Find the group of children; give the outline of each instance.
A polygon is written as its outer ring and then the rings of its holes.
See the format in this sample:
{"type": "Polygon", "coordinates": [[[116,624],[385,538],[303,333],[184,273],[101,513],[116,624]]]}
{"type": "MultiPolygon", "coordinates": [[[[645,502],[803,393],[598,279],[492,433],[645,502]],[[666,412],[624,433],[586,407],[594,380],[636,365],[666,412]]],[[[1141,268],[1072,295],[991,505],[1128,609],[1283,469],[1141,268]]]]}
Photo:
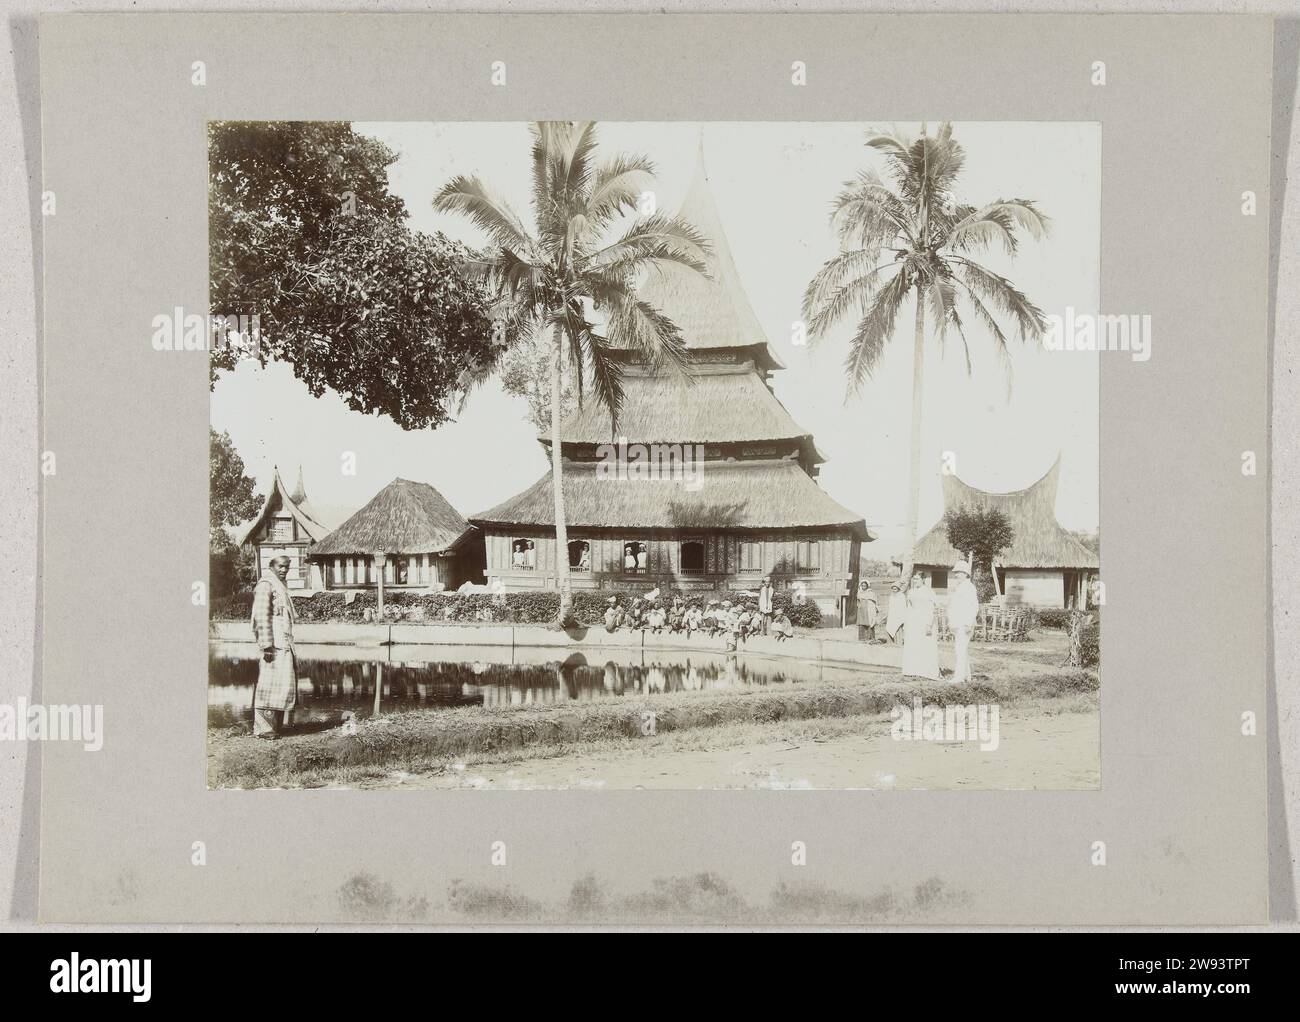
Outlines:
{"type": "Polygon", "coordinates": [[[627,608],[622,607],[616,597],[609,597],[603,619],[606,630],[611,633],[622,628],[648,631],[658,634],[666,630],[672,633],[684,633],[688,639],[695,632],[710,636],[725,636],[729,649],[734,649],[737,642],[753,635],[768,634],[781,641],[794,635],[793,626],[787,614],[782,610],[770,615],[760,613],[758,603],[712,599],[702,606],[699,600],[686,604],[680,596],[675,597],[668,608],[651,593],[645,600],[635,597],[627,608]]]}

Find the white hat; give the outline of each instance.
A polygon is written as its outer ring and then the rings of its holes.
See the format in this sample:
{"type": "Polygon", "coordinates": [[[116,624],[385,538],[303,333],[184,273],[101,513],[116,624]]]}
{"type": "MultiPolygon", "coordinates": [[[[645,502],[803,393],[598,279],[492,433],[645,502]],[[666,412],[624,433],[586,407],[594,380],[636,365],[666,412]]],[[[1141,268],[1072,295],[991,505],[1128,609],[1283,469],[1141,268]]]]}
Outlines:
{"type": "Polygon", "coordinates": [[[951,572],[956,573],[962,573],[968,576],[971,574],[970,565],[964,561],[958,561],[951,567],[951,572]]]}

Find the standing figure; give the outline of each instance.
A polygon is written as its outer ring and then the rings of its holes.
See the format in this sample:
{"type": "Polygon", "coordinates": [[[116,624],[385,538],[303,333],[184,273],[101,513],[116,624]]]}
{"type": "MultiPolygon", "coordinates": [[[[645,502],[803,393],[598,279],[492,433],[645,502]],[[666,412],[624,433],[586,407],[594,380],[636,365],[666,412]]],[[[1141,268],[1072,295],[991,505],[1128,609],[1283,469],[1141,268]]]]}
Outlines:
{"type": "Polygon", "coordinates": [[[955,659],[953,683],[957,684],[972,681],[972,674],[969,653],[969,645],[979,611],[979,602],[976,588],[970,579],[970,566],[963,561],[953,565],[951,572],[956,580],[949,593],[947,607],[948,622],[953,634],[955,659]]]}
{"type": "Polygon", "coordinates": [[[859,584],[857,611],[858,637],[860,641],[874,641],[876,636],[876,628],[879,618],[878,598],[867,580],[862,580],[859,584]]]}
{"type": "Polygon", "coordinates": [[[907,612],[905,620],[905,635],[901,674],[935,680],[940,680],[936,619],[936,606],[933,592],[918,572],[913,575],[907,595],[907,612]]]}
{"type": "Polygon", "coordinates": [[[763,635],[769,634],[773,616],[773,589],[771,577],[769,576],[764,578],[759,591],[758,606],[758,611],[761,616],[761,630],[763,635]]]}
{"type": "Polygon", "coordinates": [[[902,580],[892,583],[891,592],[886,609],[886,636],[891,644],[901,644],[904,640],[907,603],[902,580]]]}
{"type": "Polygon", "coordinates": [[[297,683],[293,637],[294,610],[286,582],[290,564],[289,558],[282,555],[273,558],[254,589],[251,618],[255,641],[262,654],[254,696],[254,736],[269,740],[277,738],[281,730],[291,724],[291,715],[296,702],[297,683]]]}

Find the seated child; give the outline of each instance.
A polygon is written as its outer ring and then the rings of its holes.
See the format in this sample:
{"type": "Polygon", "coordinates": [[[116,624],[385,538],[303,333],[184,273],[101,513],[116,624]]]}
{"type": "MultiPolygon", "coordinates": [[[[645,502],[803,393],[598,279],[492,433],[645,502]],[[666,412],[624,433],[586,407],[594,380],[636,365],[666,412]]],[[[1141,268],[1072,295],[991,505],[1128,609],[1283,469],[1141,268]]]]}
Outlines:
{"type": "Polygon", "coordinates": [[[771,634],[779,641],[792,637],[794,633],[792,624],[787,614],[783,609],[776,613],[771,626],[771,634]]]}

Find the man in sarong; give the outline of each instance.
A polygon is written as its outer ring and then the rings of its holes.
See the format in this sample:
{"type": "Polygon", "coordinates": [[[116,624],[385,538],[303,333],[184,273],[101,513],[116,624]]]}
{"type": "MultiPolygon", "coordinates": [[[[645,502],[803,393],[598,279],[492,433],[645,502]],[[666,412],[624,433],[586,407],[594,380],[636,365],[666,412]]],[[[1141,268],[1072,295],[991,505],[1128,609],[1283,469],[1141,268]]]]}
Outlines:
{"type": "Polygon", "coordinates": [[[254,695],[254,735],[259,738],[274,739],[291,724],[292,711],[296,703],[297,682],[293,638],[294,609],[286,583],[290,562],[287,556],[274,557],[254,589],[251,619],[254,637],[261,654],[258,679],[254,695]]]}

